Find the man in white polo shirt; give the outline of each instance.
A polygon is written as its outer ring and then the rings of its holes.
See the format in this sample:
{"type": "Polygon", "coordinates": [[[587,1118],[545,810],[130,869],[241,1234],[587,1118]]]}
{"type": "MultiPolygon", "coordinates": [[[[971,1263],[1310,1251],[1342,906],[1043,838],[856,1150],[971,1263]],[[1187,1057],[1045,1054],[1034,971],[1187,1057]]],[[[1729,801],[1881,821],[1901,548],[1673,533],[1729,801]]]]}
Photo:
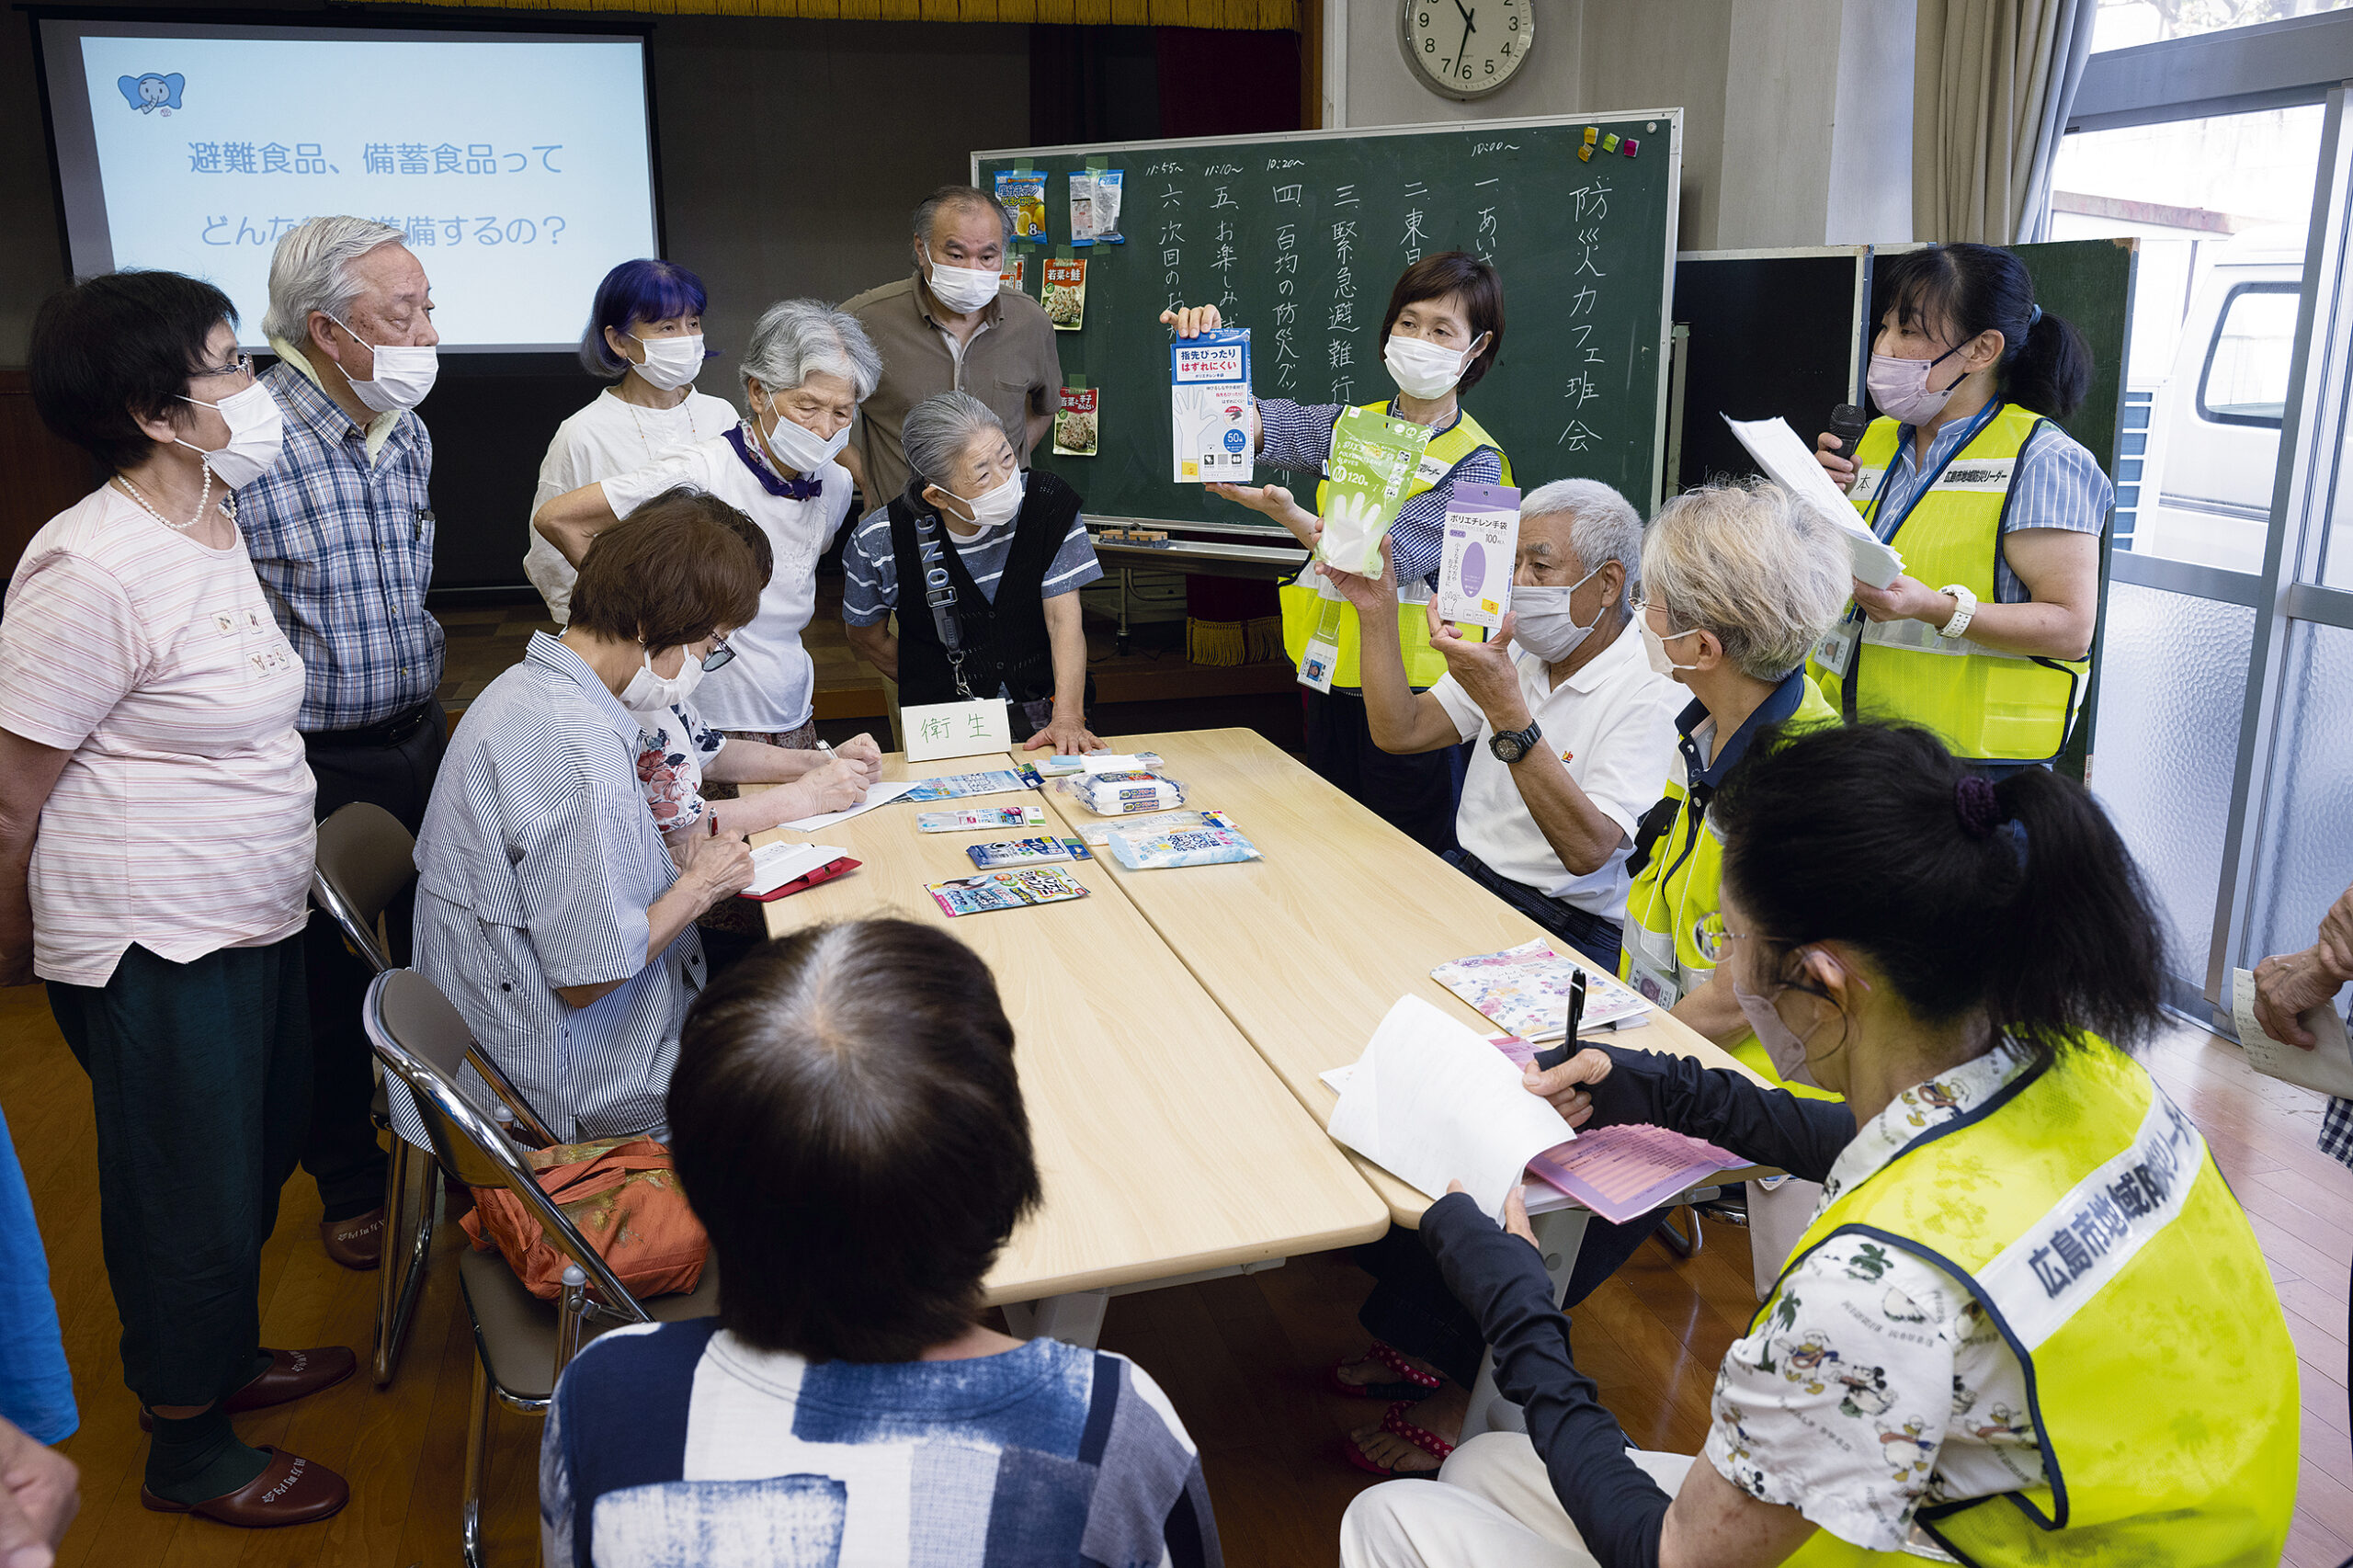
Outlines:
{"type": "Polygon", "coordinates": [[[1465,642],[1449,626],[1434,627],[1432,642],[1445,656],[1449,674],[1425,694],[1410,690],[1397,643],[1394,576],[1334,578],[1360,611],[1364,693],[1373,741],[1398,755],[1435,750],[1476,737],[1457,815],[1458,849],[1446,858],[1591,959],[1614,970],[1630,881],[1624,868],[1641,814],[1653,804],[1676,748],[1675,717],[1687,694],[1650,668],[1628,608],[1639,583],[1642,519],[1621,494],[1598,481],[1569,479],[1544,485],[1523,497],[1511,612],[1494,641],[1465,642]]]}

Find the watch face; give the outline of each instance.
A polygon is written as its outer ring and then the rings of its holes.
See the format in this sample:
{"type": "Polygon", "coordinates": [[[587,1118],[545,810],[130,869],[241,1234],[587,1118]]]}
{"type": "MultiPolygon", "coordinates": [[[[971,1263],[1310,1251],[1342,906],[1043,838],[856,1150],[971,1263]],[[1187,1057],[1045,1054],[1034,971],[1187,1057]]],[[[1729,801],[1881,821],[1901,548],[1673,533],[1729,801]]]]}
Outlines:
{"type": "Polygon", "coordinates": [[[1516,74],[1533,43],[1533,0],[1401,0],[1401,42],[1415,72],[1433,89],[1459,99],[1476,98],[1499,89],[1516,74]]]}
{"type": "Polygon", "coordinates": [[[1516,763],[1527,754],[1529,746],[1529,739],[1524,732],[1508,732],[1492,737],[1489,744],[1492,754],[1507,764],[1516,763]]]}

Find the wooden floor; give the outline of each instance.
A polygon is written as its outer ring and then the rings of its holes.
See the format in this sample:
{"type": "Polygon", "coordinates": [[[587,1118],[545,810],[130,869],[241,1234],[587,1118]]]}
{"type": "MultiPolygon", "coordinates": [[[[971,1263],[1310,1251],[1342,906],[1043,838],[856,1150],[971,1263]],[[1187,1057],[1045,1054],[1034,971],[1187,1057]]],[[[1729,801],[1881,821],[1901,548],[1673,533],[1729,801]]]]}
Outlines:
{"type": "MultiPolygon", "coordinates": [[[[39,987],[0,991],[0,1096],[25,1162],[50,1258],[82,1412],[82,1430],[63,1447],[82,1469],[84,1508],[60,1559],[65,1568],[198,1568],[210,1564],[456,1564],[466,1406],[473,1355],[447,1251],[461,1239],[447,1231],[405,1359],[389,1392],[378,1393],[365,1377],[300,1404],[240,1420],[247,1441],[283,1445],[342,1471],[354,1482],[353,1505],[324,1526],[251,1533],[144,1511],[137,1501],[144,1443],[119,1375],[116,1319],[99,1257],[92,1130],[86,1084],[56,1034],[39,987]]],[[[1103,1344],[1138,1358],[1165,1387],[1201,1449],[1228,1561],[1240,1568],[1332,1563],[1340,1513],[1368,1481],[1339,1459],[1340,1434],[1376,1408],[1322,1392],[1319,1369],[1362,1346],[1352,1318],[1367,1282],[1340,1255],[1323,1255],[1252,1277],[1117,1298],[1109,1305],[1103,1344]]],[[[2347,1275],[2353,1259],[2353,1173],[2313,1150],[2319,1102],[2250,1074],[2234,1047],[2186,1028],[2152,1054],[2155,1073],[2202,1128],[2260,1234],[2301,1351],[2304,1415],[2301,1506],[2286,1561],[2296,1568],[2331,1568],[2353,1551],[2353,1490],[2347,1489],[2347,1275]]],[[[1589,1300],[1575,1323],[1577,1357],[1638,1445],[1689,1452],[1703,1439],[1713,1369],[1752,1308],[1745,1233],[1710,1225],[1703,1253],[1680,1263],[1654,1243],[1589,1300]]],[[[317,1246],[315,1192],[300,1174],[288,1187],[263,1273],[263,1325],[271,1345],[369,1344],[376,1278],[331,1265],[317,1246]]],[[[491,1562],[518,1567],[536,1561],[536,1421],[496,1415],[487,1520],[491,1562]]]]}

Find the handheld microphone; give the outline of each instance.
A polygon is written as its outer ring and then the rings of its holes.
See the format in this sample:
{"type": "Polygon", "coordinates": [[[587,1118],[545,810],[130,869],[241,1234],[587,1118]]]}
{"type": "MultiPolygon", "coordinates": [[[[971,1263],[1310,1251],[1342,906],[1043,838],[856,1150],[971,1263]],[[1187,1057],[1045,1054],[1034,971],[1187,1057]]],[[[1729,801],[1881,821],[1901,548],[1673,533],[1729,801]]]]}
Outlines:
{"type": "Polygon", "coordinates": [[[1870,418],[1863,409],[1852,404],[1841,404],[1833,409],[1829,421],[1830,432],[1838,437],[1838,446],[1835,449],[1836,454],[1851,460],[1859,440],[1868,429],[1870,418]]]}

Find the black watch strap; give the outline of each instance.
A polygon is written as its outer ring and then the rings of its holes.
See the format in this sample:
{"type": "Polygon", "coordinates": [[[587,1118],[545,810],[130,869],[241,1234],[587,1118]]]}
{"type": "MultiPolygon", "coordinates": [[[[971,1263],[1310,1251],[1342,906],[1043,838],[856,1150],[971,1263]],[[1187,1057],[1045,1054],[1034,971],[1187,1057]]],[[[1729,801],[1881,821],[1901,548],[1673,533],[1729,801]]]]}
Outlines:
{"type": "Polygon", "coordinates": [[[1531,719],[1530,724],[1522,730],[1498,733],[1490,738],[1489,748],[1492,754],[1507,764],[1515,764],[1531,753],[1541,737],[1540,724],[1531,719]]]}

